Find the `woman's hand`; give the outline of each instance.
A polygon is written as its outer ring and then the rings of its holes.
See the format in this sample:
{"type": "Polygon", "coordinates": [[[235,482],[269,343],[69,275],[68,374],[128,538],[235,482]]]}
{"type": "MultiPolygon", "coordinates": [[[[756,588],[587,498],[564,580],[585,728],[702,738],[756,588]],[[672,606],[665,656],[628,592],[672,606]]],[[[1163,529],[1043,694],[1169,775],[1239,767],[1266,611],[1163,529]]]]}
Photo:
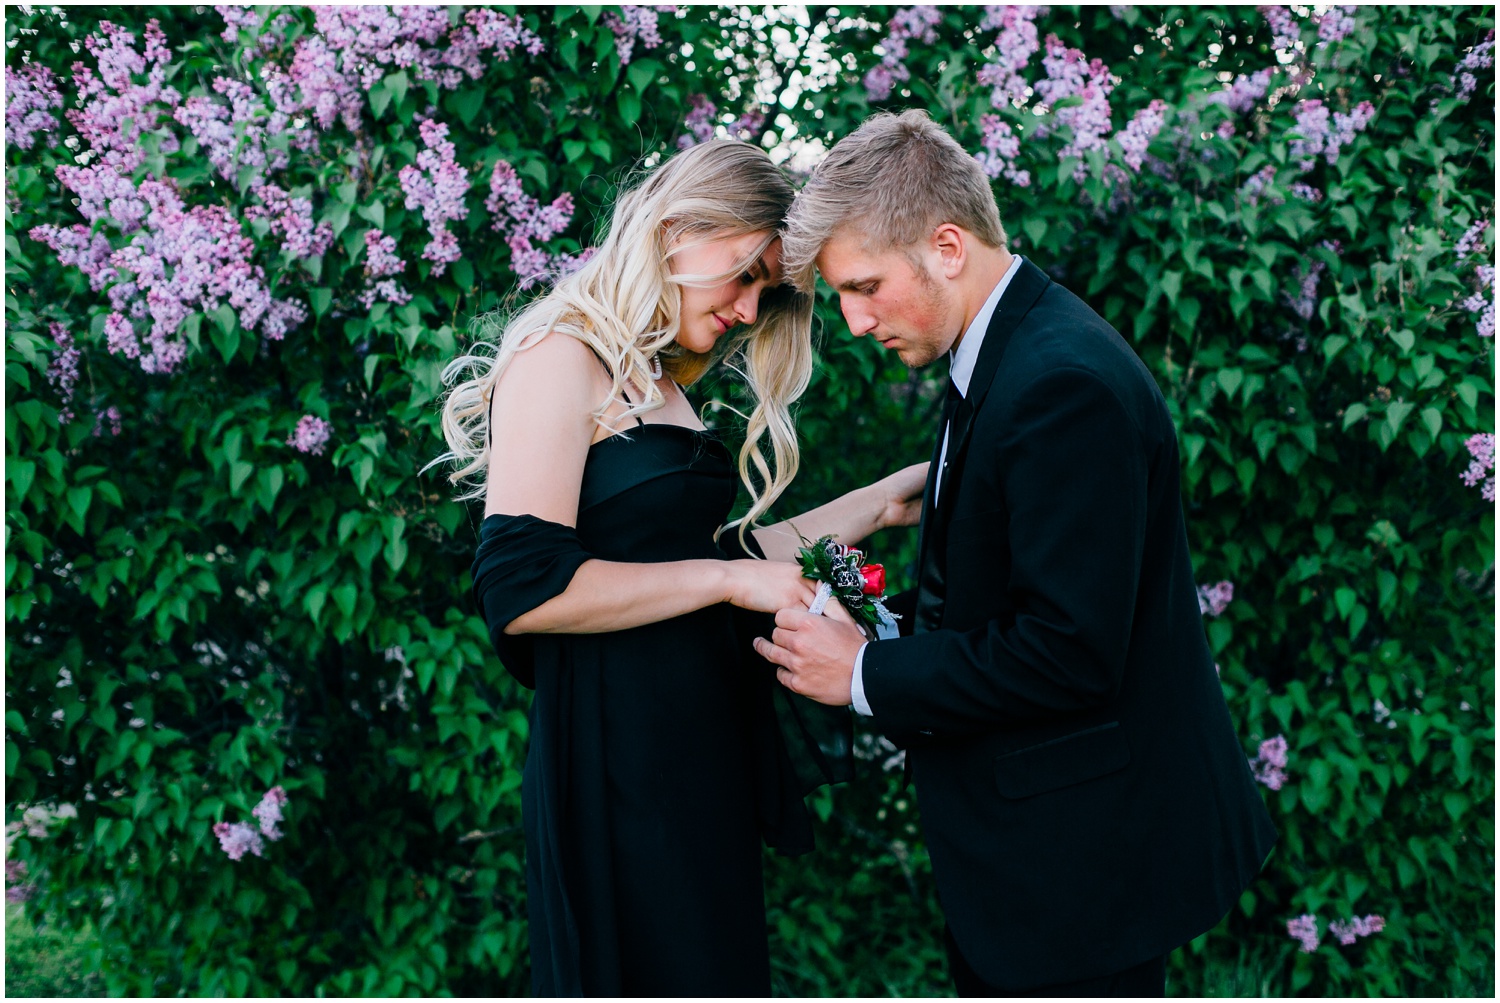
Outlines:
{"type": "Polygon", "coordinates": [[[874,483],[871,487],[880,492],[883,504],[879,518],[880,528],[886,528],[917,525],[921,519],[922,500],[930,463],[925,462],[906,467],[874,483]]]}
{"type": "Polygon", "coordinates": [[[729,575],[729,589],[725,600],[736,606],[760,612],[774,613],[784,608],[805,609],[812,604],[817,584],[803,576],[799,565],[782,561],[745,559],[725,562],[729,575]]]}

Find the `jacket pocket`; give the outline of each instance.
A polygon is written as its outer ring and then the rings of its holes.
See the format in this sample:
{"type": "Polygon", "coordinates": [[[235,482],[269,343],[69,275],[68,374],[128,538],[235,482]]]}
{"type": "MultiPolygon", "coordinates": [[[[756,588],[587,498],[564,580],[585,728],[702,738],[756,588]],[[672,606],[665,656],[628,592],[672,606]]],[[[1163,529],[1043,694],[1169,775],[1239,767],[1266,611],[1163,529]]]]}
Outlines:
{"type": "Polygon", "coordinates": [[[1110,722],[999,756],[994,761],[997,788],[1002,796],[1012,800],[1026,798],[1098,778],[1123,769],[1130,760],[1129,746],[1118,722],[1110,722]]]}

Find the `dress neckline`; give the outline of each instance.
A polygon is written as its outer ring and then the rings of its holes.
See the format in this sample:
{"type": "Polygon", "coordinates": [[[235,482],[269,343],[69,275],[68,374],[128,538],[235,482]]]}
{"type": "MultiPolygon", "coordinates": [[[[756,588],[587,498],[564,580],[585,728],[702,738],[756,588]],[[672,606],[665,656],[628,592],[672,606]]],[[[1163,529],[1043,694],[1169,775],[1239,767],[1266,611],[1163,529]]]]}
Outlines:
{"type": "Polygon", "coordinates": [[[696,428],[668,422],[659,422],[655,423],[643,423],[625,432],[617,432],[590,444],[589,449],[617,439],[625,439],[629,442],[629,438],[649,429],[674,429],[681,433],[703,436],[722,445],[722,441],[716,430],[708,428],[696,428]]]}

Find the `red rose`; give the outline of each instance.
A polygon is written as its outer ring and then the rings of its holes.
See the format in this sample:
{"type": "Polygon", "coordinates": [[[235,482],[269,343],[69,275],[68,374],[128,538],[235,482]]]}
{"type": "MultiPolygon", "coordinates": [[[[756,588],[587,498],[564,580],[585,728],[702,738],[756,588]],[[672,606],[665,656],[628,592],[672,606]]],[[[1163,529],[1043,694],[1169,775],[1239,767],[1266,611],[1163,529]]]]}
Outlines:
{"type": "Polygon", "coordinates": [[[885,574],[883,565],[877,564],[865,564],[859,570],[864,581],[863,590],[864,594],[878,597],[884,594],[885,588],[885,574]]]}

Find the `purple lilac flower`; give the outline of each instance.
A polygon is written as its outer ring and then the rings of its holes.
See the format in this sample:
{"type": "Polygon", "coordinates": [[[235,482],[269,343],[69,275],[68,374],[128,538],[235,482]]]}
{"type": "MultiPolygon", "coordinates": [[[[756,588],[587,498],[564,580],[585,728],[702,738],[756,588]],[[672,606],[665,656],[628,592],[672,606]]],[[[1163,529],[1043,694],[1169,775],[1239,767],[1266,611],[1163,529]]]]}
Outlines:
{"type": "Polygon", "coordinates": [[[212,829],[218,839],[222,850],[227,854],[232,861],[238,861],[248,852],[258,856],[263,856],[264,842],[260,833],[248,823],[242,822],[231,823],[219,822],[212,829]]]}
{"type": "Polygon", "coordinates": [[[1019,187],[1028,187],[1031,181],[1029,171],[1017,169],[1015,164],[1020,152],[1020,140],[1010,126],[997,115],[987,114],[980,118],[982,151],[974,155],[989,178],[1003,177],[1019,187]]]}
{"type": "Polygon", "coordinates": [[[1450,88],[1460,100],[1467,100],[1473,93],[1477,86],[1476,71],[1486,70],[1494,66],[1494,33],[1493,28],[1488,34],[1485,41],[1472,48],[1458,64],[1450,82],[1450,88]]]}
{"type": "Polygon", "coordinates": [[[1287,922],[1287,932],[1291,937],[1299,942],[1301,951],[1305,953],[1313,953],[1319,946],[1320,938],[1317,932],[1317,922],[1315,917],[1309,914],[1305,914],[1287,922]]]}
{"type": "Polygon", "coordinates": [[[1311,185],[1301,182],[1295,182],[1289,187],[1292,195],[1305,201],[1316,203],[1322,199],[1323,195],[1321,190],[1311,185]]]}
{"type": "Polygon", "coordinates": [[[1300,38],[1301,28],[1300,21],[1290,8],[1282,6],[1265,5],[1257,8],[1270,27],[1273,35],[1271,46],[1273,51],[1293,50],[1300,38]]]}
{"type": "Polygon", "coordinates": [[[1340,41],[1352,33],[1356,25],[1354,15],[1358,9],[1356,5],[1334,5],[1320,16],[1315,18],[1318,28],[1319,46],[1324,47],[1340,41]]]}
{"type": "Polygon", "coordinates": [[[122,415],[117,406],[111,406],[96,414],[96,423],[92,435],[97,438],[107,433],[113,437],[120,435],[123,429],[122,415]]]}
{"type": "Polygon", "coordinates": [[[25,862],[15,861],[8,861],[6,875],[6,902],[20,904],[32,900],[37,894],[39,890],[38,885],[22,880],[27,875],[25,862]],[[13,871],[13,864],[18,870],[13,871]]]}
{"type": "Polygon", "coordinates": [[[1268,67],[1250,75],[1238,74],[1228,87],[1209,96],[1209,102],[1223,105],[1236,115],[1243,114],[1253,109],[1269,88],[1271,81],[1277,72],[1277,67],[1268,67]]]}
{"type": "Polygon", "coordinates": [[[64,228],[44,223],[29,230],[30,238],[46,245],[54,251],[60,264],[76,267],[89,279],[91,290],[100,291],[117,278],[117,272],[108,264],[114,249],[106,236],[86,225],[76,225],[64,228]]]}
{"type": "Polygon", "coordinates": [[[317,257],[326,253],[334,238],[332,227],[328,224],[314,224],[312,203],[304,197],[293,197],[276,185],[267,184],[254,188],[251,193],[263,204],[245,208],[245,219],[265,219],[270,222],[271,232],[281,238],[281,248],[295,258],[317,257]]]}
{"type": "MultiPolygon", "coordinates": [[[[1305,320],[1310,320],[1315,313],[1318,302],[1318,289],[1321,278],[1327,266],[1322,260],[1311,260],[1300,264],[1297,277],[1299,284],[1297,296],[1285,296],[1287,303],[1298,316],[1305,320]]],[[[1319,246],[1335,254],[1339,253],[1340,245],[1333,241],[1323,241],[1319,246]]]]}
{"type": "Polygon", "coordinates": [[[1280,790],[1288,778],[1285,771],[1288,764],[1288,744],[1283,736],[1278,735],[1262,742],[1259,747],[1257,757],[1249,762],[1255,780],[1273,790],[1280,790]]]}
{"type": "Polygon", "coordinates": [[[282,838],[282,834],[275,826],[283,819],[282,809],[288,802],[288,797],[283,787],[276,785],[268,791],[252,812],[259,824],[260,832],[266,838],[274,841],[282,838]]]}
{"type": "Polygon", "coordinates": [[[507,61],[518,47],[535,56],[544,49],[540,37],[525,27],[522,19],[479,7],[466,11],[460,25],[450,25],[448,10],[442,7],[364,5],[341,7],[315,7],[314,31],[299,40],[286,70],[268,66],[266,85],[277,111],[293,116],[308,114],[326,131],[339,119],[352,131],[358,131],[364,103],[364,94],[390,72],[406,69],[417,82],[432,82],[441,89],[454,89],[466,79],[480,79],[486,68],[485,53],[497,61],[507,61]]]}
{"type": "Polygon", "coordinates": [[[1471,225],[1464,233],[1456,244],[1454,249],[1456,257],[1461,260],[1483,245],[1482,236],[1490,226],[1490,221],[1481,218],[1471,225]]]}
{"type": "Polygon", "coordinates": [[[50,384],[57,388],[63,405],[58,416],[59,422],[66,424],[75,416],[70,406],[79,376],[78,369],[81,353],[75,344],[72,336],[61,323],[53,322],[49,326],[49,332],[58,347],[58,352],[50,364],[46,374],[50,384]]]}
{"type": "Polygon", "coordinates": [[[395,239],[377,230],[367,230],[364,236],[366,248],[365,273],[367,281],[365,290],[360,294],[360,299],[366,309],[371,309],[376,301],[385,301],[398,306],[410,301],[412,295],[391,277],[400,273],[405,268],[405,262],[396,253],[397,245],[395,239]]]}
{"type": "MultiPolygon", "coordinates": [[[[108,21],[100,22],[99,33],[88,36],[83,45],[96,60],[97,72],[80,62],[74,64],[73,84],[79,105],[66,114],[90,149],[102,162],[127,175],[143,165],[146,155],[140,136],[156,130],[161,113],[157,106],[176,106],[181,95],[165,83],[171,54],[157,20],[151,19],[144,30],[144,50],[137,52],[135,35],[108,21]],[[143,84],[135,81],[142,76],[147,81],[143,84]]],[[[180,147],[171,131],[162,131],[158,149],[163,153],[173,153],[180,147]]]]}
{"type": "MultiPolygon", "coordinates": [[[[1056,125],[1070,127],[1073,137],[1058,152],[1058,159],[1081,158],[1090,150],[1103,147],[1107,136],[1112,130],[1108,97],[1118,80],[1099,59],[1087,60],[1081,51],[1067,47],[1054,34],[1046,38],[1043,64],[1047,77],[1036,84],[1034,89],[1038,97],[1049,106],[1054,106],[1068,98],[1081,97],[1081,103],[1056,110],[1052,117],[1056,125]]],[[[1047,136],[1055,126],[1044,120],[1037,132],[1039,136],[1047,136]]],[[[1074,169],[1074,180],[1081,180],[1086,172],[1081,161],[1074,169]]]]}
{"type": "Polygon", "coordinates": [[[656,48],[662,41],[659,31],[659,16],[663,13],[676,14],[677,5],[622,5],[620,14],[606,13],[603,18],[604,23],[615,34],[617,54],[622,65],[628,65],[632,58],[635,45],[638,41],[644,49],[656,48]]]}
{"type": "Polygon", "coordinates": [[[47,133],[47,146],[55,146],[57,142],[56,132],[58,120],[51,110],[63,108],[63,98],[54,75],[50,70],[39,64],[5,67],[5,122],[7,142],[21,149],[32,149],[37,133],[47,133]]]}
{"type": "Polygon", "coordinates": [[[1165,101],[1156,99],[1134,116],[1124,129],[1117,136],[1125,163],[1134,171],[1138,172],[1141,168],[1147,149],[1152,141],[1160,131],[1164,123],[1167,106],[1165,101]]]}
{"type": "Polygon", "coordinates": [[[294,432],[289,435],[286,441],[288,445],[305,454],[320,455],[324,452],[331,437],[331,425],[323,419],[312,415],[305,415],[299,422],[294,432]]]}
{"type": "Polygon", "coordinates": [[[914,6],[899,9],[889,24],[887,34],[880,44],[883,50],[882,61],[868,72],[863,81],[868,101],[883,101],[889,98],[896,84],[910,79],[910,72],[903,62],[908,53],[910,40],[914,39],[930,46],[937,41],[936,27],[941,21],[943,11],[933,6],[914,6]]]}
{"type": "Polygon", "coordinates": [[[1300,160],[1302,170],[1310,169],[1316,156],[1321,153],[1329,164],[1336,163],[1341,147],[1352,142],[1356,134],[1364,130],[1374,114],[1374,106],[1368,101],[1359,103],[1350,113],[1332,113],[1320,98],[1299,101],[1295,112],[1297,121],[1290,134],[1294,137],[1289,148],[1289,155],[1300,160]]]}
{"type": "Polygon", "coordinates": [[[79,199],[78,210],[88,223],[97,223],[102,220],[113,221],[122,233],[131,233],[138,230],[151,208],[132,182],[110,166],[80,167],[64,164],[56,167],[55,174],[63,188],[71,190],[79,199]]]}
{"type": "Polygon", "coordinates": [[[1471,313],[1480,314],[1477,324],[1477,333],[1484,338],[1493,337],[1495,328],[1495,268],[1487,263],[1476,267],[1475,276],[1479,279],[1482,288],[1463,301],[1462,306],[1471,313]]]}
{"type": "Polygon", "coordinates": [[[213,81],[212,88],[228,100],[226,105],[201,95],[188,98],[174,113],[175,119],[190,130],[203,148],[210,162],[225,180],[237,181],[241,170],[252,170],[251,185],[262,184],[265,170],[281,170],[289,163],[288,153],[266,144],[268,137],[282,135],[290,132],[290,116],[285,110],[268,107],[263,99],[253,88],[241,81],[220,76],[213,81]]]}
{"type": "Polygon", "coordinates": [[[286,13],[280,14],[267,23],[260,12],[252,5],[215,5],[214,10],[224,18],[226,26],[220,36],[223,41],[232,44],[237,43],[241,28],[252,31],[261,30],[256,42],[261,52],[267,52],[279,46],[283,40],[283,33],[295,20],[292,15],[286,13]]]}
{"type": "Polygon", "coordinates": [[[434,262],[433,275],[442,275],[449,263],[458,260],[460,254],[456,238],[447,227],[448,222],[464,219],[469,213],[464,197],[470,186],[467,170],[455,160],[455,146],[447,140],[448,127],[432,118],[421,123],[419,130],[426,149],[419,153],[415,164],[404,166],[397,177],[406,196],[405,205],[407,209],[421,209],[432,239],[423,250],[422,257],[434,262]]]}
{"type": "Polygon", "coordinates": [[[1472,458],[1468,468],[1460,476],[1465,485],[1471,487],[1480,486],[1482,495],[1485,501],[1494,503],[1495,499],[1494,463],[1495,449],[1495,436],[1491,433],[1479,433],[1466,440],[1465,445],[1472,458]]]}
{"type": "Polygon", "coordinates": [[[1024,103],[1030,94],[1030,86],[1022,75],[1040,46],[1034,19],[1047,8],[1032,6],[986,6],[986,15],[980,26],[981,30],[1001,29],[994,43],[996,58],[980,69],[977,76],[978,82],[991,88],[992,107],[1003,108],[1024,103]]]}
{"type": "Polygon", "coordinates": [[[1354,917],[1347,921],[1332,921],[1328,927],[1328,933],[1336,938],[1341,946],[1351,946],[1358,938],[1370,936],[1383,930],[1385,922],[1383,917],[1376,915],[1368,915],[1364,917],[1354,917]]]}
{"type": "Polygon", "coordinates": [[[686,149],[707,141],[713,138],[714,120],[717,113],[716,105],[703,94],[693,94],[688,97],[690,109],[683,122],[687,132],[679,137],[676,144],[679,149],[686,149]]]}
{"type": "Polygon", "coordinates": [[[114,253],[109,261],[127,280],[112,285],[108,291],[114,312],[105,327],[114,329],[111,344],[126,342],[125,313],[144,322],[148,314],[152,322],[145,339],[149,350],[140,356],[144,371],[170,373],[185,356],[186,346],[174,337],[183,321],[195,310],[211,312],[225,302],[236,311],[241,328],[249,332],[261,328],[267,338],[280,339],[290,326],[305,320],[305,308],[295,301],[273,299],[262,267],[253,263],[255,243],[243,234],[239,221],[225,205],[185,207],[172,186],[148,180],[143,182],[137,192],[150,208],[143,226],[130,243],[114,253]]]}
{"type": "Polygon", "coordinates": [[[1233,599],[1234,591],[1234,586],[1232,582],[1225,580],[1212,585],[1203,585],[1198,587],[1198,597],[1200,608],[1200,614],[1217,617],[1223,614],[1227,607],[1233,599]]]}
{"type": "Polygon", "coordinates": [[[726,128],[729,134],[734,137],[747,142],[755,141],[766,121],[766,113],[757,109],[751,109],[743,114],[726,128]]]}
{"type": "MultiPolygon", "coordinates": [[[[571,222],[574,212],[574,200],[570,193],[561,194],[547,206],[525,194],[519,176],[507,161],[498,161],[493,169],[490,181],[490,193],[484,206],[493,215],[492,228],[504,234],[511,251],[511,266],[520,281],[521,288],[526,289],[550,275],[556,275],[582,264],[583,259],[551,255],[534,245],[557,237],[571,222]]],[[[704,99],[709,109],[714,107],[704,99]]]]}

